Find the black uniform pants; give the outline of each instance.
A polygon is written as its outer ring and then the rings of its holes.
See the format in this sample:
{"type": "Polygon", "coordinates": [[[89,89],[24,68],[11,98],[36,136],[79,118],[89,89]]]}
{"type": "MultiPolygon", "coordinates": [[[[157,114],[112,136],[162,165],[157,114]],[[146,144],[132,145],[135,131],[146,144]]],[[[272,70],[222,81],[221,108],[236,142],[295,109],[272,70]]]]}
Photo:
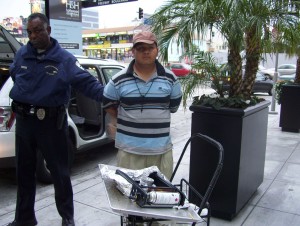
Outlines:
{"type": "Polygon", "coordinates": [[[36,186],[35,169],[36,171],[36,150],[38,149],[42,152],[52,176],[55,192],[55,198],[57,209],[61,217],[71,219],[74,214],[72,185],[71,183],[68,164],[68,130],[66,116],[62,129],[57,129],[57,117],[47,118],[47,117],[40,121],[35,115],[31,116],[26,115],[22,116],[17,114],[16,121],[16,153],[17,165],[16,169],[17,175],[17,183],[18,187],[17,192],[17,198],[15,219],[18,223],[22,224],[26,222],[36,222],[34,207],[35,202],[36,186]]]}

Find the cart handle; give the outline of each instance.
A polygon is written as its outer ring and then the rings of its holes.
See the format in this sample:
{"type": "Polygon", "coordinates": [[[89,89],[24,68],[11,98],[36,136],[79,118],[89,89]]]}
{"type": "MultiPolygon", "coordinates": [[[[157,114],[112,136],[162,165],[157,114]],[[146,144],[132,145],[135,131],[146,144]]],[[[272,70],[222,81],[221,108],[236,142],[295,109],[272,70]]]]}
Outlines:
{"type": "MultiPolygon", "coordinates": [[[[216,148],[219,152],[219,156],[218,163],[215,170],[214,174],[203,197],[201,198],[201,202],[199,206],[199,210],[198,214],[200,214],[202,209],[204,208],[207,203],[209,198],[216,183],[221,172],[223,166],[224,156],[224,150],[222,145],[218,142],[210,137],[207,136],[200,133],[196,133],[191,136],[185,145],[185,146],[178,161],[171,177],[170,181],[172,181],[176,173],[180,163],[187,148],[190,142],[195,138],[200,138],[206,141],[212,145],[216,147],[216,148]]],[[[200,197],[202,197],[201,196],[192,185],[189,184],[186,180],[182,179],[180,185],[182,186],[183,181],[188,184],[191,189],[200,197]]]]}
{"type": "Polygon", "coordinates": [[[186,143],[178,161],[172,174],[170,180],[172,182],[180,164],[187,148],[189,144],[193,139],[197,137],[202,139],[206,141],[216,147],[216,148],[219,152],[218,166],[216,170],[217,171],[221,171],[223,165],[224,157],[224,151],[223,147],[219,142],[208,136],[200,133],[196,133],[192,135],[186,143]]]}

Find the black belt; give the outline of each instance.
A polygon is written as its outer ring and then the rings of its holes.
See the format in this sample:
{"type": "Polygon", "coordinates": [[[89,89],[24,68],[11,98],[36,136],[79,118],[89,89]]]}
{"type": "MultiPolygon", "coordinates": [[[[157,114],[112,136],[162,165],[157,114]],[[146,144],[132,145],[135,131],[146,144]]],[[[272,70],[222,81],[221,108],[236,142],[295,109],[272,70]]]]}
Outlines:
{"type": "Polygon", "coordinates": [[[63,105],[58,107],[46,107],[36,106],[28,104],[21,103],[14,101],[12,103],[12,111],[23,116],[26,115],[31,116],[35,116],[40,120],[42,120],[46,118],[51,118],[55,117],[64,110],[64,106],[63,105]]]}

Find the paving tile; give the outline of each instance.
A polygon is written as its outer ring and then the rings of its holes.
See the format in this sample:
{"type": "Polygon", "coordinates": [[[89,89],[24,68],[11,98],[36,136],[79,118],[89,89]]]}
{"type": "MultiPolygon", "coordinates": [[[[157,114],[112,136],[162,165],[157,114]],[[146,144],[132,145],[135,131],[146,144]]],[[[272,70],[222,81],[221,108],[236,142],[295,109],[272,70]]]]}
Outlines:
{"type": "Polygon", "coordinates": [[[266,151],[266,159],[269,160],[281,161],[283,162],[289,159],[289,158],[293,152],[295,148],[294,144],[293,146],[287,145],[288,146],[276,145],[271,144],[273,145],[268,145],[266,151]]]}
{"type": "Polygon", "coordinates": [[[257,191],[256,191],[248,202],[248,203],[252,205],[256,205],[261,198],[265,193],[270,186],[273,180],[267,179],[266,178],[262,181],[264,182],[258,187],[257,191]]]}
{"type": "MultiPolygon", "coordinates": [[[[76,225],[81,226],[113,226],[120,225],[120,218],[118,215],[111,213],[95,208],[91,207],[87,201],[86,204],[79,203],[75,201],[74,204],[75,215],[74,217],[76,225]]],[[[55,205],[50,206],[50,207],[40,210],[36,212],[36,216],[39,223],[38,225],[45,226],[61,226],[61,218],[57,213],[55,205]]]]}
{"type": "Polygon", "coordinates": [[[286,163],[281,170],[276,178],[278,180],[284,181],[292,183],[298,183],[300,186],[300,178],[299,174],[300,170],[300,164],[292,163],[286,163]]]}
{"type": "Polygon", "coordinates": [[[109,202],[106,193],[104,183],[102,182],[88,188],[74,195],[74,201],[81,203],[87,204],[92,207],[104,210],[108,212],[112,212],[110,206],[109,207],[109,202]]]}
{"type": "Polygon", "coordinates": [[[2,215],[6,214],[15,210],[16,196],[16,185],[4,184],[0,184],[1,188],[0,199],[0,219],[2,215]]]}
{"type": "Polygon", "coordinates": [[[300,150],[300,140],[295,150],[298,151],[300,150]]]}
{"type": "Polygon", "coordinates": [[[300,137],[300,136],[290,133],[283,134],[285,133],[281,132],[280,131],[281,136],[268,136],[267,139],[267,145],[273,147],[273,146],[286,147],[294,149],[297,145],[299,141],[299,140],[296,139],[300,137]]]}
{"type": "Polygon", "coordinates": [[[293,183],[289,182],[289,183],[275,180],[270,187],[258,203],[258,206],[275,210],[293,214],[297,214],[300,215],[300,184],[293,183]]]}
{"type": "Polygon", "coordinates": [[[98,167],[97,167],[93,170],[88,172],[87,174],[79,176],[72,176],[73,193],[75,194],[79,192],[97,184],[101,182],[102,179],[101,178],[100,173],[98,167]]]}
{"type": "Polygon", "coordinates": [[[295,149],[295,150],[291,155],[288,160],[288,162],[292,163],[296,163],[300,164],[300,141],[299,144],[295,149]]]}
{"type": "MultiPolygon", "coordinates": [[[[241,210],[235,218],[230,221],[220,219],[216,218],[212,218],[211,221],[211,226],[241,226],[248,216],[253,209],[255,207],[251,205],[246,205],[245,207],[241,209],[241,210]]],[[[253,224],[252,226],[254,226],[253,224]]]]}
{"type": "Polygon", "coordinates": [[[284,164],[284,162],[270,160],[266,160],[265,163],[264,174],[264,178],[267,179],[275,179],[275,178],[283,166],[284,164]]]}
{"type": "Polygon", "coordinates": [[[244,226],[282,226],[286,225],[291,226],[299,226],[300,224],[300,216],[298,215],[288,213],[259,207],[256,207],[251,213],[243,225],[244,226]]]}
{"type": "Polygon", "coordinates": [[[4,215],[0,215],[0,226],[8,226],[6,225],[14,220],[15,213],[14,212],[14,211],[12,212],[7,213],[4,215]]]}

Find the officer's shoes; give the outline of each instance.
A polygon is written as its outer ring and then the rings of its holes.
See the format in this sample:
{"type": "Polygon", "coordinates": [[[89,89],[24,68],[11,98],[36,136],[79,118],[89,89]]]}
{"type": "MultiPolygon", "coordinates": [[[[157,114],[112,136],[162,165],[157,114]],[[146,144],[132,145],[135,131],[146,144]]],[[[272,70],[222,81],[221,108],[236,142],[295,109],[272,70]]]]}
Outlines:
{"type": "Polygon", "coordinates": [[[75,226],[75,224],[74,219],[67,219],[63,218],[62,221],[62,226],[75,226]]]}
{"type": "Polygon", "coordinates": [[[18,222],[14,220],[14,221],[8,224],[7,226],[35,226],[37,225],[37,221],[35,220],[26,222],[18,223],[18,222]]]}

